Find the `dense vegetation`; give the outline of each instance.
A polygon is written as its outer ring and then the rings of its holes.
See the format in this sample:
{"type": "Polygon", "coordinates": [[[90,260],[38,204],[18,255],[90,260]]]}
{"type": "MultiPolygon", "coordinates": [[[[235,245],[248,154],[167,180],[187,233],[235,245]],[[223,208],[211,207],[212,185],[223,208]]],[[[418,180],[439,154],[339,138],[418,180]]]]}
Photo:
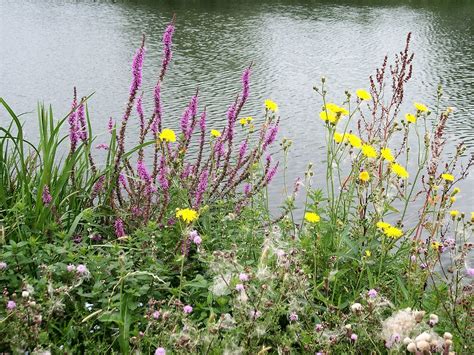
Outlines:
{"type": "MultiPolygon", "coordinates": [[[[280,167],[273,157],[280,119],[276,102],[267,99],[263,117],[240,117],[250,92],[250,67],[243,72],[241,92],[228,108],[226,127],[207,127],[206,108],[199,105],[199,92],[190,99],[176,131],[162,117],[161,93],[172,54],[173,24],[168,25],[163,37],[163,60],[153,94],[154,110],[146,116],[141,104],[145,98],[141,93],[145,39],[134,57],[129,100],[121,122],[110,121],[106,135],[93,136],[87,107],[89,98],[74,96],[71,111],[58,121],[51,110],[39,105],[39,144],[33,144],[25,139],[21,120],[2,98],[0,133],[0,284],[3,290],[0,311],[0,351],[12,353],[210,353],[321,353],[436,353],[472,353],[471,324],[473,268],[469,266],[474,215],[455,210],[456,198],[462,194],[456,184],[467,176],[472,165],[461,143],[446,161],[444,133],[452,108],[443,108],[442,90],[432,108],[416,102],[411,113],[401,113],[405,86],[411,77],[413,56],[407,45],[390,66],[387,57],[369,82],[368,89],[346,94],[346,100],[338,105],[330,101],[324,78],[315,92],[321,97],[320,128],[326,130],[326,189],[312,189],[313,165],[309,165],[303,178],[284,188],[288,195],[279,217],[270,215],[266,188],[280,167]],[[127,126],[139,125],[139,145],[127,146],[127,126]],[[297,193],[307,194],[302,212],[294,206],[297,193]],[[96,150],[106,151],[104,161],[95,162],[96,150]],[[70,132],[63,137],[65,125],[70,132]]],[[[285,174],[290,141],[284,138],[280,145],[284,160],[279,173],[285,174]]]]}

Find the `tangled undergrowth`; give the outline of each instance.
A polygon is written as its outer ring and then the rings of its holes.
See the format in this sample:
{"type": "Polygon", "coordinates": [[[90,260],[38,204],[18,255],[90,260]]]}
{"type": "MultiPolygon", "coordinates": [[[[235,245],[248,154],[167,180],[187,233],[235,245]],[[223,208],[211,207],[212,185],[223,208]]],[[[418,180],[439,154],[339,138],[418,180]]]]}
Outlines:
{"type": "MultiPolygon", "coordinates": [[[[242,90],[228,108],[226,127],[207,127],[206,108],[199,106],[199,92],[192,96],[176,128],[163,118],[161,95],[172,54],[173,22],[163,35],[163,60],[153,95],[154,111],[146,115],[143,109],[144,95],[140,93],[145,52],[144,39],[133,60],[129,100],[120,122],[109,121],[106,144],[93,135],[87,107],[89,98],[74,96],[71,111],[58,122],[50,109],[38,106],[40,141],[35,145],[25,139],[20,119],[3,99],[0,133],[0,283],[2,290],[0,313],[0,351],[10,353],[200,353],[209,354],[322,353],[472,353],[472,237],[474,214],[456,210],[455,203],[462,193],[456,184],[467,176],[473,164],[461,143],[446,161],[445,129],[454,110],[443,107],[442,90],[431,107],[415,102],[411,112],[402,112],[405,86],[411,78],[413,57],[408,44],[389,66],[387,56],[366,89],[347,94],[343,103],[331,103],[324,78],[316,91],[322,102],[318,129],[326,129],[326,189],[312,189],[313,165],[295,182],[278,218],[270,215],[266,190],[279,166],[270,153],[277,136],[280,119],[276,102],[266,100],[262,117],[239,117],[250,93],[251,66],[242,74],[242,90]],[[126,143],[127,127],[135,122],[139,125],[139,145],[130,148],[126,143]],[[298,193],[307,194],[302,214],[296,207],[295,200],[298,193]],[[107,151],[105,162],[95,162],[95,149],[107,151]],[[63,138],[62,126],[69,126],[69,134],[63,138]]],[[[292,142],[284,138],[281,145],[285,161],[292,142]]]]}

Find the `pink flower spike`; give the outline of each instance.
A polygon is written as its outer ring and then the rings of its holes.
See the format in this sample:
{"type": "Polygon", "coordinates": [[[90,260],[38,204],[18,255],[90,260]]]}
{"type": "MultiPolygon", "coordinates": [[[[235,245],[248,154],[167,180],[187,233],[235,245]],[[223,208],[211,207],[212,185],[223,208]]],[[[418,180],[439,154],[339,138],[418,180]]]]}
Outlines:
{"type": "Polygon", "coordinates": [[[193,311],[193,307],[189,305],[187,305],[183,307],[183,311],[185,314],[189,314],[193,311]]]}

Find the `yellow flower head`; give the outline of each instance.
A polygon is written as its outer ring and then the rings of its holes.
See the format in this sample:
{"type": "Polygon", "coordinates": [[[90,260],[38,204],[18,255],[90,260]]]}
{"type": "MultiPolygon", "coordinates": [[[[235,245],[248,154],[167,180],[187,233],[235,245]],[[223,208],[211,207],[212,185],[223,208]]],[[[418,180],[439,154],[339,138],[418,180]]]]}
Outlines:
{"type": "Polygon", "coordinates": [[[454,210],[450,211],[450,213],[451,217],[455,218],[459,215],[459,211],[457,210],[454,210]]]}
{"type": "Polygon", "coordinates": [[[359,175],[359,179],[364,182],[366,182],[370,180],[370,174],[366,171],[361,171],[359,175]]]}
{"type": "Polygon", "coordinates": [[[381,154],[382,158],[391,163],[392,162],[395,160],[394,156],[393,156],[390,148],[382,148],[381,150],[381,154]]]}
{"type": "Polygon", "coordinates": [[[211,136],[217,138],[221,136],[221,132],[218,130],[212,129],[211,132],[211,136]]]}
{"type": "Polygon", "coordinates": [[[445,173],[441,175],[442,179],[446,180],[444,181],[452,182],[454,181],[454,177],[453,175],[448,173],[445,173]]]}
{"type": "Polygon", "coordinates": [[[338,117],[333,113],[329,111],[328,112],[324,111],[323,111],[321,112],[320,112],[319,116],[324,122],[328,121],[331,123],[337,123],[338,119],[338,117]]]}
{"type": "Polygon", "coordinates": [[[328,103],[325,105],[325,109],[337,115],[341,115],[346,116],[350,113],[349,112],[348,110],[333,103],[328,103]]]}
{"type": "Polygon", "coordinates": [[[398,228],[391,226],[384,230],[384,232],[386,236],[391,238],[396,239],[400,238],[403,234],[403,231],[398,228]]]}
{"type": "Polygon", "coordinates": [[[366,257],[370,257],[371,255],[371,251],[369,250],[365,250],[365,255],[366,257]]]}
{"type": "Polygon", "coordinates": [[[357,136],[353,134],[347,134],[347,138],[349,142],[354,148],[358,148],[359,150],[362,146],[362,142],[361,139],[357,136]]]}
{"type": "Polygon", "coordinates": [[[461,191],[460,188],[456,187],[453,189],[453,195],[455,195],[459,193],[461,191]]]}
{"type": "Polygon", "coordinates": [[[414,102],[414,105],[417,110],[417,111],[422,112],[427,112],[428,110],[427,106],[421,103],[414,102]]]}
{"type": "Polygon", "coordinates": [[[193,222],[194,221],[198,218],[198,212],[192,209],[187,208],[185,209],[178,209],[176,213],[176,217],[182,219],[184,222],[189,223],[193,222]]]}
{"type": "Polygon", "coordinates": [[[418,118],[414,115],[410,113],[407,113],[405,116],[405,120],[406,118],[407,122],[412,123],[416,123],[417,119],[418,118]]]}
{"type": "Polygon", "coordinates": [[[431,245],[432,249],[437,250],[435,251],[440,251],[443,244],[439,242],[435,241],[436,242],[432,242],[431,245]]]}
{"type": "Polygon", "coordinates": [[[406,179],[409,177],[409,173],[407,171],[404,167],[397,163],[392,163],[391,166],[391,171],[401,178],[406,179]]]}
{"type": "Polygon", "coordinates": [[[244,126],[251,123],[253,120],[253,118],[251,117],[244,117],[246,118],[241,118],[239,121],[239,123],[243,126],[244,126]]]}
{"type": "Polygon", "coordinates": [[[342,143],[345,139],[345,135],[337,132],[335,132],[333,138],[336,143],[342,143]]]}
{"type": "Polygon", "coordinates": [[[307,222],[314,223],[318,223],[320,220],[320,216],[317,214],[313,212],[306,212],[304,217],[307,222]]]}
{"type": "Polygon", "coordinates": [[[383,231],[384,231],[389,228],[392,227],[391,224],[390,224],[386,222],[380,221],[376,223],[376,226],[383,231]]]}
{"type": "Polygon", "coordinates": [[[453,204],[455,201],[456,203],[456,197],[455,196],[451,196],[450,198],[450,202],[453,204]]]}
{"type": "Polygon", "coordinates": [[[474,223],[474,212],[471,212],[471,222],[474,223]]]}
{"type": "Polygon", "coordinates": [[[371,100],[372,98],[372,97],[368,91],[362,89],[358,89],[357,91],[356,89],[356,94],[360,100],[371,100]]]}
{"type": "Polygon", "coordinates": [[[171,142],[175,142],[176,140],[176,136],[174,131],[170,129],[163,129],[161,133],[159,135],[159,139],[162,141],[171,142]]]}
{"type": "Polygon", "coordinates": [[[371,145],[367,144],[364,144],[362,147],[362,152],[366,157],[371,158],[375,158],[377,157],[377,153],[375,149],[371,145]]]}
{"type": "Polygon", "coordinates": [[[273,101],[268,99],[264,101],[265,107],[265,108],[273,112],[277,112],[278,110],[278,105],[273,101]]]}

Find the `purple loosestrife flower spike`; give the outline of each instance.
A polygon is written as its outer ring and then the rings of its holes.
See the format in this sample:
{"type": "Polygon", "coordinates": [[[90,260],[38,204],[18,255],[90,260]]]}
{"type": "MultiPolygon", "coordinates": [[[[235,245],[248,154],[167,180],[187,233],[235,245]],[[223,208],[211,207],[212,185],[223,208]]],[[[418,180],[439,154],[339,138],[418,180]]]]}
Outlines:
{"type": "Polygon", "coordinates": [[[172,57],[172,49],[171,51],[172,43],[172,39],[175,28],[174,25],[174,17],[173,20],[167,27],[163,35],[162,44],[163,42],[163,54],[162,65],[159,80],[162,81],[164,77],[172,57]]]}
{"type": "Polygon", "coordinates": [[[133,78],[130,89],[130,96],[131,96],[135,97],[136,93],[139,89],[141,87],[142,81],[142,73],[145,50],[144,46],[141,46],[136,52],[136,53],[133,59],[132,66],[132,74],[133,78]]]}
{"type": "Polygon", "coordinates": [[[227,138],[231,144],[233,138],[234,130],[236,119],[236,103],[235,103],[230,106],[229,107],[227,113],[227,118],[228,122],[226,131],[227,133],[227,138]]]}
{"type": "Polygon", "coordinates": [[[77,131],[78,136],[83,142],[87,140],[87,128],[86,124],[84,108],[84,104],[81,102],[77,110],[77,131]]]}
{"type": "Polygon", "coordinates": [[[112,117],[110,117],[108,123],[108,130],[111,135],[113,129],[115,125],[115,123],[112,117]]]}
{"type": "Polygon", "coordinates": [[[124,188],[128,187],[127,186],[127,182],[125,174],[122,172],[120,172],[119,177],[119,181],[124,188]]]}
{"type": "Polygon", "coordinates": [[[246,101],[248,99],[250,87],[249,85],[249,81],[251,72],[251,68],[250,67],[246,69],[245,70],[242,76],[242,83],[243,87],[242,92],[242,98],[241,105],[243,105],[246,101]]]}
{"type": "Polygon", "coordinates": [[[201,132],[205,132],[206,128],[206,122],[207,114],[205,109],[201,114],[199,124],[201,132]]]}
{"type": "Polygon", "coordinates": [[[121,238],[125,236],[126,234],[124,228],[124,224],[122,220],[123,219],[117,218],[115,221],[115,233],[117,237],[117,238],[121,238]]]}
{"type": "Polygon", "coordinates": [[[70,141],[70,149],[73,153],[76,149],[78,140],[77,123],[77,95],[76,88],[74,88],[74,95],[72,103],[71,112],[68,118],[69,127],[70,129],[69,133],[70,141]]]}
{"type": "Polygon", "coordinates": [[[105,175],[101,175],[95,184],[93,190],[92,196],[94,197],[98,195],[103,189],[103,185],[105,180],[105,175]]]}
{"type": "Polygon", "coordinates": [[[246,138],[246,140],[242,142],[239,148],[239,157],[238,159],[239,163],[242,161],[247,151],[248,144],[248,140],[246,138]]]}
{"type": "Polygon", "coordinates": [[[269,128],[269,129],[262,148],[264,152],[268,146],[272,144],[275,140],[276,136],[278,132],[278,126],[274,125],[269,128]]]}
{"type": "Polygon", "coordinates": [[[162,155],[160,159],[160,163],[158,175],[158,181],[162,189],[166,191],[169,187],[169,184],[167,176],[167,170],[165,157],[162,155]]]}
{"type": "Polygon", "coordinates": [[[268,173],[265,179],[265,184],[267,185],[271,182],[275,175],[276,175],[279,163],[279,161],[268,173]]]}
{"type": "Polygon", "coordinates": [[[145,128],[145,123],[143,107],[143,94],[139,96],[139,97],[137,100],[137,112],[139,117],[140,123],[141,132],[143,132],[145,128]]]}
{"type": "Polygon", "coordinates": [[[50,193],[49,188],[46,184],[43,188],[42,195],[42,201],[44,205],[49,205],[52,201],[52,197],[50,193]]]}
{"type": "Polygon", "coordinates": [[[154,103],[155,101],[154,116],[153,121],[151,125],[151,129],[154,134],[155,138],[157,134],[161,129],[162,110],[161,101],[161,87],[160,82],[158,82],[154,90],[154,103]]]}
{"type": "Polygon", "coordinates": [[[206,169],[204,170],[203,170],[200,176],[195,196],[195,207],[197,208],[201,204],[203,196],[207,188],[208,184],[208,178],[209,174],[207,169],[206,169]]]}

